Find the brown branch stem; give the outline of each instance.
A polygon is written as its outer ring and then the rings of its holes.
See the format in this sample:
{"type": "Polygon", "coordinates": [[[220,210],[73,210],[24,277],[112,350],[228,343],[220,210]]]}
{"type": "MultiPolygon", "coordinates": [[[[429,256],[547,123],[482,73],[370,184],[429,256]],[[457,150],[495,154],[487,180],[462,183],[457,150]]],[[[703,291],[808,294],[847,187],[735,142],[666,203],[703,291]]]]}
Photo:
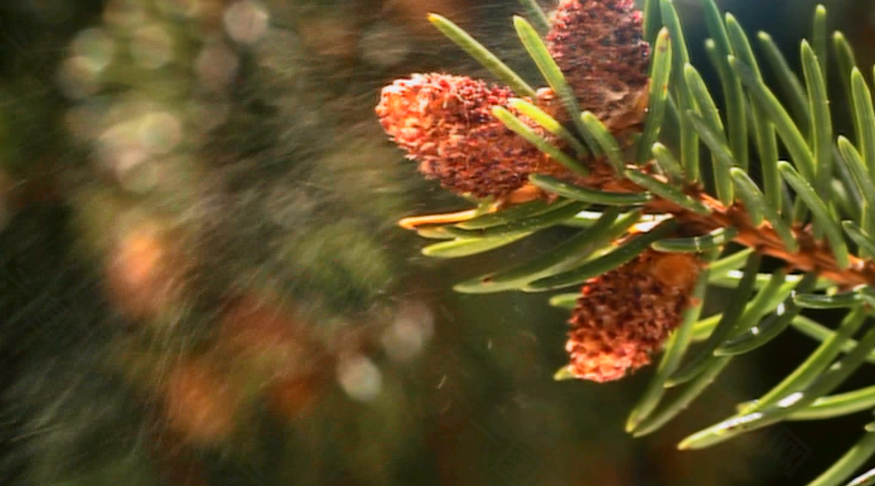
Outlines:
{"type": "MultiPolygon", "coordinates": [[[[826,240],[818,240],[804,227],[790,228],[799,244],[798,252],[789,251],[783,241],[767,221],[755,226],[743,205],[737,202],[730,206],[726,206],[706,193],[700,185],[690,185],[685,189],[686,194],[711,209],[711,213],[706,215],[699,214],[658,196],[644,207],[645,211],[652,214],[672,214],[681,224],[682,230],[688,234],[701,235],[717,229],[731,227],[738,231],[733,241],[768,256],[783,260],[789,268],[809,272],[814,272],[842,287],[852,287],[860,285],[875,285],[875,262],[850,255],[850,266],[842,269],[838,264],[826,240]]],[[[568,180],[583,187],[612,192],[640,193],[646,190],[627,179],[618,177],[605,161],[590,161],[590,174],[583,177],[569,176],[558,171],[554,175],[568,180]]],[[[650,163],[643,166],[629,168],[642,170],[662,182],[669,182],[666,178],[654,172],[654,164],[650,163]]]]}
{"type": "MultiPolygon", "coordinates": [[[[738,232],[733,241],[753,249],[762,254],[782,260],[791,268],[807,272],[814,272],[840,286],[851,287],[859,285],[875,285],[875,262],[862,259],[851,255],[849,268],[840,268],[827,242],[823,240],[816,240],[806,228],[792,228],[795,237],[800,244],[797,252],[790,252],[782,240],[766,220],[757,227],[753,224],[749,215],[742,205],[737,203],[727,207],[718,200],[705,193],[701,188],[692,188],[685,192],[711,209],[711,214],[705,215],[695,213],[667,200],[658,198],[647,206],[648,211],[673,214],[682,225],[695,230],[700,234],[727,227],[735,228],[738,232]]],[[[637,193],[643,190],[628,181],[622,181],[622,187],[627,190],[634,188],[637,193]]]]}

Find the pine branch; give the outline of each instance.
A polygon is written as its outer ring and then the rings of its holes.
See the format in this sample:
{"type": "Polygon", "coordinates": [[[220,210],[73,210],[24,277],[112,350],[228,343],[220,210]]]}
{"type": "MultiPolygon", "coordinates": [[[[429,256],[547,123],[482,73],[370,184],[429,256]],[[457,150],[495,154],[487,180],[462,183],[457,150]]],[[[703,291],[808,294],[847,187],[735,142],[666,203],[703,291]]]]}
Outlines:
{"type": "MultiPolygon", "coordinates": [[[[502,67],[493,71],[510,89],[461,76],[419,75],[386,88],[377,111],[388,134],[420,164],[420,170],[447,189],[482,201],[479,211],[405,219],[403,224],[426,237],[447,240],[424,248],[423,253],[449,258],[496,249],[558,224],[583,229],[540,258],[458,284],[455,290],[472,294],[505,291],[541,292],[582,285],[579,293],[554,295],[550,304],[571,310],[568,350],[571,362],[557,372],[556,379],[615,380],[648,363],[652,354],[666,348],[655,377],[628,420],[627,431],[643,436],[670,422],[709,386],[734,357],[766,345],[790,327],[823,343],[806,361],[761,399],[739,406],[739,413],[684,440],[680,448],[701,448],[780,421],[836,417],[872,406],[870,388],[828,397],[858,366],[872,361],[875,331],[865,325],[875,308],[875,113],[870,90],[854,63],[853,51],[839,32],[832,36],[843,81],[853,105],[856,144],[834,133],[826,83],[828,66],[826,11],[821,5],[815,10],[812,40],[800,42],[801,76],[793,73],[768,34],[759,34],[760,47],[789,99],[785,105],[765,83],[748,36],[730,13],[722,17],[713,0],[703,0],[706,23],[713,39],[705,45],[720,78],[727,112],[721,115],[706,83],[689,61],[681,21],[670,0],[647,0],[643,19],[628,0],[561,0],[547,27],[542,14],[535,11],[537,29],[518,16],[513,22],[521,41],[549,88],[533,89],[502,67]],[[699,318],[709,285],[733,288],[730,307],[724,313],[699,318]],[[809,308],[846,310],[844,323],[833,332],[801,314],[809,308]],[[763,178],[759,184],[750,177],[753,142],[763,178]],[[784,262],[776,271],[759,273],[764,256],[784,262]],[[731,241],[746,248],[716,260],[731,241]],[[664,138],[666,124],[680,133],[676,144],[664,138]],[[711,171],[702,168],[701,144],[709,150],[711,171]],[[703,340],[693,358],[683,358],[692,343],[703,340]],[[779,141],[787,151],[790,161],[779,161],[779,141]],[[852,336],[863,327],[869,329],[858,342],[852,336]],[[670,399],[663,396],[673,386],[680,388],[670,399]]],[[[869,434],[812,484],[841,484],[874,452],[869,434]]],[[[500,66],[483,45],[458,34],[447,19],[440,20],[451,38],[490,67],[500,66]]],[[[856,484],[867,484],[870,474],[859,477],[856,484]]]]}
{"type": "MultiPolygon", "coordinates": [[[[705,215],[690,210],[672,201],[658,197],[644,205],[644,213],[671,214],[680,221],[685,233],[704,234],[722,228],[734,228],[737,232],[733,241],[763,254],[784,261],[789,268],[807,272],[814,272],[841,286],[875,285],[875,262],[849,255],[849,264],[844,268],[837,261],[827,242],[817,240],[808,229],[791,229],[793,240],[800,242],[798,251],[788,248],[783,239],[768,222],[755,226],[748,211],[741,202],[726,206],[699,187],[687,188],[685,193],[709,209],[709,213],[705,215]]],[[[610,186],[611,191],[641,194],[645,189],[629,181],[625,181],[619,185],[614,181],[602,181],[605,187],[610,186]]],[[[654,175],[653,177],[663,182],[670,182],[664,176],[654,175]]]]}

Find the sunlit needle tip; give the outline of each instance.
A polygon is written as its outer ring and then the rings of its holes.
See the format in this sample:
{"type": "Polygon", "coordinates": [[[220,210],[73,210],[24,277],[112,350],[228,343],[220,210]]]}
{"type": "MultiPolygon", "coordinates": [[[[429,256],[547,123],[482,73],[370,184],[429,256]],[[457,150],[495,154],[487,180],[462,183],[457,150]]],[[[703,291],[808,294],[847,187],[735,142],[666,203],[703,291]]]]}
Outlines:
{"type": "Polygon", "coordinates": [[[476,209],[472,209],[454,213],[449,213],[419,216],[404,218],[398,221],[398,225],[409,230],[415,230],[418,226],[429,225],[448,224],[457,223],[469,220],[482,213],[476,209]]]}

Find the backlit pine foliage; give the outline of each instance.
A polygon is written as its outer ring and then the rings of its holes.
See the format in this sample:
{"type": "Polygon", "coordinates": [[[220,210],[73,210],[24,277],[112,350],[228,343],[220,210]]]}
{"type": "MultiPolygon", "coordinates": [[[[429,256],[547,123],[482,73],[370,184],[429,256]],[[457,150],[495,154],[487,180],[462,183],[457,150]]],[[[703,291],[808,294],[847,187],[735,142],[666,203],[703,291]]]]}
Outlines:
{"type": "MultiPolygon", "coordinates": [[[[422,250],[435,258],[456,258],[494,250],[558,225],[579,229],[547,253],[456,285],[457,292],[477,294],[507,291],[549,292],[551,305],[570,309],[569,364],[560,368],[556,379],[616,380],[634,371],[662,352],[655,375],[628,419],[627,430],[635,436],[647,435],[669,422],[700,395],[734,357],[764,346],[790,328],[821,342],[809,358],[764,396],[738,406],[738,413],[681,441],[680,449],[700,449],[781,421],[827,419],[875,408],[875,385],[844,393],[833,393],[856,369],[875,361],[875,330],[871,321],[875,299],[875,116],[869,88],[842,33],[827,37],[825,7],[815,10],[813,38],[800,44],[801,73],[793,73],[769,36],[761,32],[754,45],[732,15],[721,13],[712,0],[701,0],[711,39],[705,44],[721,84],[708,87],[689,58],[680,18],[670,0],[648,0],[640,13],[630,0],[561,0],[553,13],[544,13],[534,1],[524,1],[530,18],[514,17],[514,28],[543,79],[527,81],[445,17],[430,15],[430,22],[493,73],[494,82],[447,74],[417,74],[384,88],[377,112],[388,135],[415,161],[426,176],[479,203],[472,211],[406,218],[400,224],[436,241],[422,250]],[[827,96],[828,59],[833,57],[852,108],[855,133],[841,134],[832,128],[836,109],[827,96]],[[700,312],[712,288],[732,289],[723,313],[703,318],[700,312]],[[825,327],[806,315],[805,309],[838,309],[846,314],[836,329],[825,327]],[[780,77],[781,91],[763,80],[763,69],[780,77]]],[[[875,470],[851,479],[875,451],[875,423],[866,426],[859,442],[809,485],[875,485],[875,470]]]]}

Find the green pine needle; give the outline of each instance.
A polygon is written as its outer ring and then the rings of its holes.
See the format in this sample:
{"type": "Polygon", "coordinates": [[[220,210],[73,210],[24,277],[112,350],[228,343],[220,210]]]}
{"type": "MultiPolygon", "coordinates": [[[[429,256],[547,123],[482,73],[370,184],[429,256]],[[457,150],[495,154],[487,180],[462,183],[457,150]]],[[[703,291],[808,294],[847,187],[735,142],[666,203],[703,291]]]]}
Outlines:
{"type": "Polygon", "coordinates": [[[729,227],[727,228],[719,228],[706,235],[688,238],[676,238],[664,239],[654,243],[651,245],[653,249],[663,252],[684,253],[699,253],[717,249],[721,249],[727,244],[737,235],[737,231],[733,228],[729,227]]]}
{"type": "Polygon", "coordinates": [[[516,133],[569,170],[580,175],[587,175],[589,172],[587,168],[580,164],[578,160],[570,156],[541,136],[529,126],[506,109],[500,106],[497,106],[492,109],[492,114],[511,130],[516,133]]]}
{"type": "Polygon", "coordinates": [[[536,96],[535,90],[510,68],[466,32],[451,21],[437,14],[429,14],[428,20],[441,32],[489,70],[496,78],[507,85],[520,96],[525,96],[535,100],[536,96]]]}
{"type": "Polygon", "coordinates": [[[638,193],[612,192],[583,188],[546,175],[534,174],[528,178],[532,184],[546,191],[569,199],[610,206],[621,206],[625,207],[644,204],[653,200],[653,196],[645,192],[638,193]]]}
{"type": "Polygon", "coordinates": [[[551,24],[547,14],[535,0],[518,0],[524,9],[529,19],[540,34],[545,34],[549,31],[551,24]]]}
{"type": "Polygon", "coordinates": [[[636,236],[605,255],[588,262],[576,269],[553,276],[537,280],[527,285],[523,290],[531,292],[538,292],[558,289],[581,284],[590,278],[604,274],[632,260],[644,251],[654,242],[668,235],[677,226],[677,222],[673,220],[667,220],[648,232],[636,236]]]}
{"type": "Polygon", "coordinates": [[[761,263],[761,257],[757,254],[753,254],[748,260],[744,272],[744,276],[738,286],[732,294],[726,310],[716,327],[706,341],[698,351],[696,355],[670,377],[665,383],[665,387],[673,387],[687,382],[691,380],[708,367],[709,362],[714,359],[713,354],[715,350],[719,348],[723,341],[733,335],[745,310],[745,303],[750,300],[750,294],[754,287],[755,278],[761,263]]]}
{"type": "Polygon", "coordinates": [[[663,27],[657,36],[651,66],[651,83],[649,89],[648,114],[642,134],[637,144],[638,149],[637,160],[640,165],[650,159],[652,145],[657,142],[668,106],[668,95],[672,61],[672,45],[669,31],[663,27]]]}

